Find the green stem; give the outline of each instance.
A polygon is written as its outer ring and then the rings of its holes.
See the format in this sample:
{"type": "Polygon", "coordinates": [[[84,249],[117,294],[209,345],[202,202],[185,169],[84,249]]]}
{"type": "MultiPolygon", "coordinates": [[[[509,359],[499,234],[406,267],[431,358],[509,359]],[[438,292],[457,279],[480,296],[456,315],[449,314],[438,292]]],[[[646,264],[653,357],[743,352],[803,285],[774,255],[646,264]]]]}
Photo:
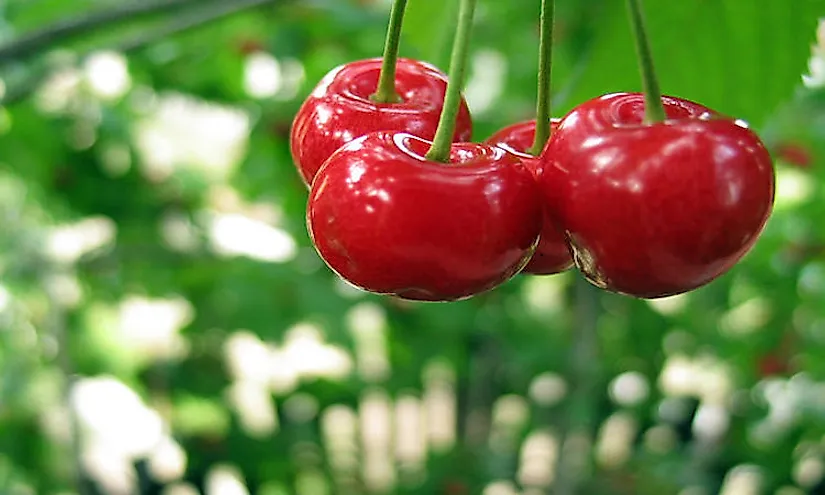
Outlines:
{"type": "Polygon", "coordinates": [[[406,8],[407,0],[395,0],[391,10],[389,23],[384,48],[382,65],[376,93],[371,96],[372,100],[378,103],[396,103],[401,101],[401,97],[397,94],[395,86],[395,77],[400,38],[404,14],[406,8]]]}
{"type": "Polygon", "coordinates": [[[532,147],[527,151],[531,154],[536,156],[540,154],[551,134],[550,112],[552,51],[554,14],[554,0],[541,0],[539,58],[537,104],[535,136],[532,147]]]}
{"type": "Polygon", "coordinates": [[[645,120],[649,123],[661,122],[667,118],[661,99],[661,94],[655,72],[652,55],[644,21],[641,5],[641,0],[627,0],[627,4],[636,45],[636,49],[642,78],[645,97],[645,120]]]}
{"type": "Polygon", "coordinates": [[[458,21],[457,31],[454,39],[451,56],[448,82],[442,111],[432,145],[425,158],[432,161],[448,163],[453,136],[455,131],[456,121],[461,101],[461,89],[463,85],[468,58],[470,37],[475,8],[477,0],[461,0],[458,21]]]}

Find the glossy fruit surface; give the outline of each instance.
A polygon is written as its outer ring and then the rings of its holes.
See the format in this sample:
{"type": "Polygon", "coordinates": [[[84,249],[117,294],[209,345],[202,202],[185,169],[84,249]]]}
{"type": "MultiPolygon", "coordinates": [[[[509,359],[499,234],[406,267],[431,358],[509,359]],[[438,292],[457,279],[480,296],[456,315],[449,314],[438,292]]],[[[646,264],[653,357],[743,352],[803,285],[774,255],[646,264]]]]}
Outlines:
{"type": "MultiPolygon", "coordinates": [[[[545,212],[545,218],[542,229],[539,243],[533,256],[522,272],[540,275],[546,275],[558,273],[570,268],[573,264],[573,260],[562,231],[554,224],[551,216],[545,212]]],[[[510,125],[498,131],[485,141],[485,143],[496,145],[504,148],[520,157],[530,172],[536,176],[538,164],[538,159],[526,151],[532,147],[535,135],[535,120],[529,120],[510,125]]],[[[560,119],[551,119],[551,125],[553,132],[558,126],[560,119]]]]}
{"type": "MultiPolygon", "coordinates": [[[[292,157],[305,183],[310,185],[319,168],[330,155],[344,144],[370,132],[382,130],[407,132],[426,139],[433,139],[443,105],[448,76],[429,63],[408,59],[398,59],[395,79],[397,92],[403,101],[396,103],[376,103],[369,98],[376,90],[382,62],[380,58],[352,62],[335,68],[322,79],[302,105],[293,121],[290,136],[290,142],[292,157]]],[[[469,141],[472,133],[471,117],[466,102],[462,99],[457,119],[454,141],[469,141]]]]}
{"type": "Polygon", "coordinates": [[[752,247],[770,214],[774,195],[774,171],[771,159],[759,138],[743,122],[724,117],[696,103],[671,97],[662,98],[668,118],[667,122],[644,124],[644,98],[642,94],[624,93],[602,96],[582,104],[566,116],[545,149],[539,168],[540,183],[551,211],[566,232],[578,268],[598,287],[639,297],[651,298],[677,294],[702,286],[727,271],[752,247]]]}
{"type": "Polygon", "coordinates": [[[527,263],[537,243],[542,221],[542,199],[534,179],[517,157],[500,148],[483,144],[461,143],[452,145],[450,164],[429,161],[423,158],[432,143],[406,133],[381,131],[364,136],[347,144],[331,156],[319,172],[310,192],[307,211],[308,230],[319,254],[336,273],[354,285],[371,292],[395,295],[407,299],[437,301],[458,300],[491,289],[512,277],[527,263]]]}

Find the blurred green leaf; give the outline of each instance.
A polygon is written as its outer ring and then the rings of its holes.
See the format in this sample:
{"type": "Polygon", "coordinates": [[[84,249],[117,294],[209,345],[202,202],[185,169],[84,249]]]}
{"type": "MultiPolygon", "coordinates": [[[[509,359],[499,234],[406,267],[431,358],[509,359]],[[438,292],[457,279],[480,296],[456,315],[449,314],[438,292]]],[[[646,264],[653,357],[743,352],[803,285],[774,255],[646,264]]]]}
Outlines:
{"type": "MultiPolygon", "coordinates": [[[[736,0],[720,0],[693,2],[671,2],[657,0],[644,3],[649,34],[661,87],[664,93],[698,101],[723,113],[745,119],[758,128],[764,125],[766,120],[800,83],[814,38],[817,18],[825,14],[825,6],[818,0],[748,2],[736,0]]],[[[562,86],[573,86],[562,105],[565,110],[582,101],[606,93],[622,91],[640,91],[641,81],[636,68],[635,54],[623,2],[611,1],[590,22],[596,26],[593,43],[588,50],[574,55],[567,64],[582,64],[583,71],[576,77],[574,67],[564,71],[574,77],[560,82],[562,86]]]]}

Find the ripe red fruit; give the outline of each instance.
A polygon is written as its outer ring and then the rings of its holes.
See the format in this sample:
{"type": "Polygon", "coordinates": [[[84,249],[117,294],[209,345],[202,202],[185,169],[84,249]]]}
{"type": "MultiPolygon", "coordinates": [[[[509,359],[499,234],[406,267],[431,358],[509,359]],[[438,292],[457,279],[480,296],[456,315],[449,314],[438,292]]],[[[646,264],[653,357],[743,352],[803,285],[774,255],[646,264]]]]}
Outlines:
{"type": "Polygon", "coordinates": [[[534,179],[517,157],[498,147],[471,143],[453,144],[448,165],[424,158],[432,143],[407,133],[381,131],[364,136],[347,144],[330,157],[318,174],[311,188],[307,211],[308,230],[318,252],[327,264],[344,279],[365,290],[414,300],[443,301],[462,299],[493,288],[515,275],[528,261],[537,243],[542,221],[542,200],[534,179]]]}
{"type": "MultiPolygon", "coordinates": [[[[434,137],[442,109],[448,77],[435,67],[425,62],[402,58],[398,58],[395,79],[396,91],[403,101],[396,103],[376,103],[369,98],[376,90],[382,62],[381,57],[348,63],[332,70],[321,80],[299,110],[292,124],[290,140],[292,157],[305,183],[310,185],[319,168],[330,155],[344,144],[370,132],[382,130],[408,132],[426,139],[434,137]]],[[[462,99],[457,119],[454,141],[469,141],[472,133],[471,117],[466,102],[462,99]]]]}
{"type": "Polygon", "coordinates": [[[237,41],[237,50],[239,54],[244,55],[249,55],[257,52],[261,52],[265,50],[265,45],[262,40],[254,38],[245,38],[237,41]]]}
{"type": "MultiPolygon", "coordinates": [[[[539,243],[533,256],[522,272],[540,275],[546,275],[558,273],[568,269],[574,264],[562,231],[554,224],[551,216],[546,212],[539,243]]],[[[529,120],[510,125],[498,131],[484,142],[502,147],[521,158],[523,163],[533,175],[537,176],[538,159],[526,151],[532,147],[535,135],[535,120],[529,120]]],[[[558,126],[560,119],[551,119],[551,127],[554,132],[558,126]]]]}
{"type": "Polygon", "coordinates": [[[778,144],[775,151],[777,157],[787,163],[805,169],[811,166],[813,160],[811,150],[803,144],[790,141],[792,142],[783,142],[778,144]]]}
{"type": "Polygon", "coordinates": [[[566,230],[577,266],[593,284],[606,289],[639,297],[654,298],[685,292],[708,283],[731,268],[753,245],[771,213],[774,194],[774,171],[770,157],[759,138],[743,122],[724,117],[696,103],[668,96],[662,99],[668,118],[667,122],[644,124],[644,96],[636,93],[620,93],[595,98],[574,109],[564,119],[540,158],[539,181],[557,223],[566,230]]]}
{"type": "Polygon", "coordinates": [[[789,363],[787,358],[776,353],[768,353],[758,359],[757,364],[758,376],[764,378],[779,375],[783,375],[788,373],[790,369],[789,363]]]}

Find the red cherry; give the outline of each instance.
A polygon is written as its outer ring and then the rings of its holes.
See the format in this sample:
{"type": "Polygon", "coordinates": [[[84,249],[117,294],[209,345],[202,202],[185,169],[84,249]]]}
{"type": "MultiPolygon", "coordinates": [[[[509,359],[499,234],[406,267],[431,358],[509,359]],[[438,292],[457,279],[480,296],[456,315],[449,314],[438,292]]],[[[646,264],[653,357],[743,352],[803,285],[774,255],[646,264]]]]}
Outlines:
{"type": "Polygon", "coordinates": [[[521,270],[533,253],[540,231],[542,219],[541,196],[534,179],[517,157],[498,147],[472,143],[453,144],[448,165],[424,158],[432,143],[407,133],[381,131],[363,136],[347,144],[332,155],[319,172],[311,188],[307,211],[308,230],[318,252],[331,269],[354,285],[371,292],[395,295],[405,299],[435,301],[457,300],[494,288],[521,270]]]}
{"type": "Polygon", "coordinates": [[[242,55],[249,55],[258,52],[264,51],[266,47],[263,42],[259,39],[250,38],[246,38],[241,40],[237,44],[237,51],[242,55]]]}
{"type": "Polygon", "coordinates": [[[743,122],[724,117],[696,103],[670,96],[662,99],[669,120],[661,123],[644,124],[644,95],[623,93],[594,98],[573,110],[564,119],[540,158],[539,181],[557,223],[565,229],[577,266],[593,284],[606,289],[639,297],[654,298],[685,292],[704,285],[727,271],[752,247],[770,214],[774,195],[774,171],[769,154],[758,137],[743,122]]]}
{"type": "MultiPolygon", "coordinates": [[[[540,275],[546,275],[558,273],[568,269],[574,264],[563,233],[554,223],[550,214],[546,213],[541,233],[540,241],[533,256],[522,272],[540,275]]],[[[535,120],[529,120],[511,125],[500,130],[487,139],[485,143],[496,145],[504,148],[520,157],[524,164],[533,175],[537,175],[538,159],[526,151],[532,147],[535,135],[535,120]]],[[[551,119],[551,129],[555,131],[561,119],[551,119]]]]}
{"type": "Polygon", "coordinates": [[[791,165],[794,165],[804,169],[810,167],[813,160],[811,152],[808,147],[803,144],[795,142],[783,142],[778,144],[775,150],[777,157],[791,165]]]}
{"type": "Polygon", "coordinates": [[[443,495],[464,495],[469,492],[467,484],[459,480],[449,480],[443,483],[443,495]]]}
{"type": "MultiPolygon", "coordinates": [[[[344,144],[368,133],[382,130],[408,132],[426,139],[434,137],[442,109],[448,77],[437,68],[425,62],[402,58],[398,59],[395,79],[397,92],[403,101],[396,103],[376,103],[369,98],[376,91],[382,60],[376,58],[354,62],[334,68],[321,80],[299,110],[292,124],[290,141],[292,156],[305,183],[310,185],[319,168],[330,155],[344,144]]],[[[466,102],[462,99],[457,119],[454,141],[469,141],[472,133],[471,117],[466,102]]]]}
{"type": "Polygon", "coordinates": [[[778,375],[782,375],[788,373],[790,367],[787,358],[774,353],[768,353],[757,360],[758,375],[763,378],[778,375]]]}

